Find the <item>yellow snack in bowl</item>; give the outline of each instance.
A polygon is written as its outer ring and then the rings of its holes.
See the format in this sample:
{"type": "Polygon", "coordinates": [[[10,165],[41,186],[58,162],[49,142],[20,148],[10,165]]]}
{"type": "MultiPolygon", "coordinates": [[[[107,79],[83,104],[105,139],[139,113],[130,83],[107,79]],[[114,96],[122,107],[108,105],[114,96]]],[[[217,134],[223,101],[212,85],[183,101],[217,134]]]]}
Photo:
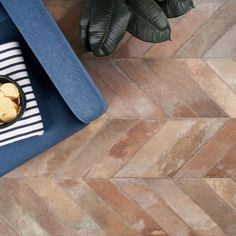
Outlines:
{"type": "Polygon", "coordinates": [[[4,97],[9,97],[11,99],[17,99],[20,95],[19,96],[19,91],[17,87],[14,84],[10,83],[6,83],[2,85],[1,84],[0,91],[6,96],[4,97]]]}
{"type": "Polygon", "coordinates": [[[1,116],[1,120],[4,122],[9,122],[13,120],[17,117],[17,112],[14,108],[10,110],[6,113],[5,113],[1,116]]]}
{"type": "Polygon", "coordinates": [[[18,108],[17,104],[13,102],[10,98],[6,97],[0,97],[0,115],[1,125],[3,121],[4,122],[9,122],[13,120],[17,117],[18,111],[19,108],[18,108]]]}

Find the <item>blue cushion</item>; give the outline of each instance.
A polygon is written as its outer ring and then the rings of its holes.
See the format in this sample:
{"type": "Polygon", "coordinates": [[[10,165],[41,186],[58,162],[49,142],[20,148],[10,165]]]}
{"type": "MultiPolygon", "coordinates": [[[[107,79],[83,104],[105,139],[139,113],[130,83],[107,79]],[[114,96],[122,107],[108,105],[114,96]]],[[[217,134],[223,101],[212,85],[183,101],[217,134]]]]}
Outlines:
{"type": "Polygon", "coordinates": [[[22,141],[17,142],[0,148],[0,176],[6,173],[70,136],[83,128],[90,122],[102,114],[106,109],[106,103],[92,80],[70,47],[62,34],[40,0],[29,0],[25,1],[13,0],[1,0],[0,11],[0,43],[4,43],[10,41],[19,41],[21,44],[29,74],[42,116],[45,128],[45,133],[43,136],[35,137],[22,141]]]}

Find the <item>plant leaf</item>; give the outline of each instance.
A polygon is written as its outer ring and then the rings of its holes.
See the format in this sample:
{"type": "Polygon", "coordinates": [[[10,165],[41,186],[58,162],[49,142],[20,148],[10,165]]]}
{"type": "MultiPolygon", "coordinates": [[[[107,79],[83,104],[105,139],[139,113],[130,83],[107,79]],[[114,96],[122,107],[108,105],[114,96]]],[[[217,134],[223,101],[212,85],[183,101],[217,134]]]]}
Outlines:
{"type": "Polygon", "coordinates": [[[89,26],[90,16],[91,8],[94,2],[94,0],[86,0],[83,11],[83,14],[81,15],[80,22],[80,37],[81,45],[84,51],[91,51],[91,49],[88,38],[88,34],[89,26]]]}
{"type": "Polygon", "coordinates": [[[168,18],[171,18],[179,16],[184,14],[193,8],[194,8],[194,5],[192,0],[169,0],[158,2],[160,1],[156,0],[168,18]]]}
{"type": "Polygon", "coordinates": [[[170,33],[171,29],[167,19],[164,13],[157,3],[153,0],[127,0],[127,4],[131,12],[131,16],[130,21],[128,27],[128,31],[136,37],[144,41],[156,43],[157,42],[161,42],[170,39],[170,33]]]}
{"type": "Polygon", "coordinates": [[[130,16],[131,13],[123,1],[117,0],[95,0],[91,10],[91,15],[89,27],[89,41],[93,52],[95,56],[105,56],[111,54],[115,49],[118,44],[124,35],[126,31],[130,16]]]}

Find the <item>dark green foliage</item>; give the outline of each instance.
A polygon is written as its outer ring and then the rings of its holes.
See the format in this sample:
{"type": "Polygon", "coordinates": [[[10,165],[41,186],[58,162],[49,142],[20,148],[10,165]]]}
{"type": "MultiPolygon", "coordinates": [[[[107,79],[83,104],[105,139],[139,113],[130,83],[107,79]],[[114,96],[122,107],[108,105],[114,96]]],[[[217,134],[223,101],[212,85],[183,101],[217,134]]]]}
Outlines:
{"type": "Polygon", "coordinates": [[[92,5],[94,1],[95,0],[86,0],[85,5],[83,11],[83,13],[80,20],[80,38],[81,44],[85,52],[86,51],[91,51],[91,48],[89,43],[88,34],[90,18],[90,13],[92,5]]]}
{"type": "Polygon", "coordinates": [[[93,52],[95,56],[104,56],[112,53],[124,35],[126,31],[129,20],[131,14],[126,5],[123,1],[117,0],[95,0],[95,1],[91,10],[89,29],[89,42],[93,52]]]}
{"type": "Polygon", "coordinates": [[[116,48],[127,30],[136,37],[144,41],[156,43],[165,41],[170,39],[171,30],[167,18],[181,16],[194,7],[192,0],[86,0],[84,11],[80,21],[81,43],[84,51],[92,51],[95,56],[106,56],[112,53],[116,48]]]}
{"type": "Polygon", "coordinates": [[[167,17],[170,18],[176,17],[180,16],[184,14],[190,10],[194,7],[192,0],[170,0],[160,1],[156,0],[156,1],[160,6],[164,12],[167,17]]]}
{"type": "Polygon", "coordinates": [[[166,17],[162,10],[156,2],[152,0],[127,0],[127,5],[131,12],[131,16],[130,21],[128,27],[128,31],[136,37],[144,41],[151,42],[155,43],[165,41],[170,39],[170,27],[166,17]]]}

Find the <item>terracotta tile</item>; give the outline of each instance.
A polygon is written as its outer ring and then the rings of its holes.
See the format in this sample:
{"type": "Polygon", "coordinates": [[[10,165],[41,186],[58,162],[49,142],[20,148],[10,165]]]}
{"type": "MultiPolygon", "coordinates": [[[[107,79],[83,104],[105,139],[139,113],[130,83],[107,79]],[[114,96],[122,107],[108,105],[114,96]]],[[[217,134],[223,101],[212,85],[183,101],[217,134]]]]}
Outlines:
{"type": "Polygon", "coordinates": [[[44,0],[44,2],[48,8],[48,9],[56,21],[59,21],[64,15],[71,6],[77,2],[77,4],[80,0],[48,0],[44,0]]]}
{"type": "Polygon", "coordinates": [[[76,179],[69,179],[67,180],[58,180],[57,184],[58,183],[69,195],[90,217],[94,219],[99,226],[109,235],[124,236],[124,235],[131,236],[141,235],[134,229],[129,228],[126,224],[107,203],[102,200],[84,181],[76,179]]]}
{"type": "Polygon", "coordinates": [[[183,136],[189,130],[190,130],[193,125],[197,122],[193,120],[184,121],[180,120],[172,121],[169,121],[147,142],[133,157],[115,176],[118,177],[140,177],[144,175],[155,163],[157,163],[160,158],[167,152],[178,142],[179,138],[183,136]]]}
{"type": "Polygon", "coordinates": [[[160,107],[171,116],[182,117],[194,117],[198,115],[193,111],[191,109],[183,100],[181,100],[175,90],[170,87],[166,81],[161,78],[155,72],[150,66],[146,64],[144,60],[140,59],[123,59],[115,61],[125,73],[127,73],[132,80],[154,101],[156,105],[160,107]]]}
{"type": "Polygon", "coordinates": [[[233,60],[229,59],[217,58],[208,59],[206,60],[207,64],[211,67],[230,88],[236,93],[236,64],[233,60]]]}
{"type": "Polygon", "coordinates": [[[236,22],[224,35],[220,37],[212,47],[205,53],[204,57],[209,57],[213,58],[216,57],[222,57],[231,58],[235,55],[236,51],[236,41],[235,37],[236,33],[236,22]]]}
{"type": "Polygon", "coordinates": [[[128,77],[125,73],[121,71],[117,65],[110,60],[93,60],[89,61],[89,65],[97,72],[98,76],[106,82],[110,87],[114,89],[121,98],[127,105],[132,112],[138,117],[147,117],[158,109],[158,108],[150,98],[131,80],[128,77]]]}
{"type": "Polygon", "coordinates": [[[9,177],[35,176],[52,176],[57,175],[67,162],[74,158],[83,147],[99,132],[101,128],[107,124],[107,120],[103,119],[98,119],[80,132],[76,134],[42,154],[21,166],[7,175],[9,177]]]}
{"type": "MultiPolygon", "coordinates": [[[[183,220],[185,222],[199,235],[203,236],[216,235],[226,235],[214,221],[207,215],[203,209],[190,198],[186,192],[181,190],[172,180],[162,179],[164,180],[145,180],[149,187],[156,193],[160,195],[176,214],[178,214],[183,220]]],[[[208,204],[210,198],[206,199],[206,204],[208,204]]],[[[198,188],[194,187],[195,191],[197,189],[198,193],[198,188]]],[[[198,180],[194,181],[197,182],[198,180]]]]}
{"type": "Polygon", "coordinates": [[[58,24],[60,28],[65,35],[66,37],[70,37],[71,34],[79,30],[79,24],[82,8],[83,10],[83,2],[77,1],[78,2],[74,2],[74,4],[71,4],[71,6],[68,10],[66,14],[63,18],[62,17],[58,23],[58,24]]]}
{"type": "Polygon", "coordinates": [[[53,17],[56,21],[58,21],[62,18],[65,13],[65,8],[63,8],[59,6],[50,6],[49,4],[48,8],[53,17]]]}
{"type": "Polygon", "coordinates": [[[166,203],[158,194],[153,192],[151,188],[148,187],[144,181],[135,179],[136,180],[126,179],[116,179],[115,182],[135,201],[137,205],[144,209],[167,233],[168,235],[183,236],[192,236],[197,235],[166,203]]]}
{"type": "Polygon", "coordinates": [[[84,176],[94,163],[96,162],[109,151],[111,146],[115,144],[118,140],[124,136],[128,130],[134,126],[138,121],[136,120],[112,120],[109,124],[102,129],[96,136],[92,138],[88,144],[84,146],[82,150],[75,155],[74,158],[70,159],[66,165],[61,169],[59,174],[60,176],[75,177],[80,177],[84,176]]]}
{"type": "Polygon", "coordinates": [[[21,233],[21,228],[22,210],[21,197],[22,199],[21,188],[21,182],[16,180],[6,178],[2,178],[1,180],[0,178],[0,218],[3,222],[1,223],[2,225],[4,221],[10,227],[10,229],[6,230],[6,225],[5,223],[3,229],[0,228],[0,232],[3,230],[7,232],[11,232],[12,230],[19,234],[21,233]]]}
{"type": "Polygon", "coordinates": [[[130,37],[134,37],[128,32],[126,32],[123,38],[118,45],[115,51],[112,56],[116,57],[116,53],[118,56],[119,57],[120,50],[124,44],[125,45],[128,41],[129,43],[129,40],[132,38],[130,37]]]}
{"type": "Polygon", "coordinates": [[[131,159],[135,154],[147,141],[153,137],[158,130],[163,124],[163,121],[153,120],[145,120],[139,122],[132,128],[128,131],[126,135],[116,142],[105,155],[96,162],[91,168],[86,175],[87,178],[105,178],[111,177],[131,159]]]}
{"type": "Polygon", "coordinates": [[[199,116],[207,117],[211,117],[226,116],[224,112],[202,89],[184,70],[174,59],[161,59],[157,60],[146,60],[152,67],[159,76],[164,80],[173,88],[174,88],[179,97],[185,101],[199,116]]]}
{"type": "Polygon", "coordinates": [[[190,180],[179,180],[178,183],[184,191],[187,194],[210,216],[214,222],[216,222],[219,226],[226,234],[230,236],[234,236],[236,232],[236,212],[235,212],[228,206],[225,203],[202,179],[194,179],[190,180]]]}
{"type": "Polygon", "coordinates": [[[201,60],[199,59],[186,59],[184,65],[184,66],[186,70],[191,76],[193,80],[199,84],[203,91],[209,95],[213,101],[217,104],[231,117],[236,117],[236,106],[234,101],[236,100],[236,94],[234,93],[230,87],[228,87],[226,83],[224,83],[222,79],[217,75],[215,71],[211,69],[208,65],[201,60]]]}
{"type": "Polygon", "coordinates": [[[97,85],[102,92],[106,99],[109,105],[108,107],[107,114],[109,114],[111,118],[134,117],[134,115],[127,105],[121,98],[117,93],[115,89],[112,88],[97,75],[96,70],[93,70],[91,66],[89,66],[87,60],[85,60],[85,65],[88,70],[89,70],[90,74],[95,81],[97,85]]]}
{"type": "Polygon", "coordinates": [[[236,6],[236,2],[233,0],[228,0],[225,5],[221,8],[208,20],[206,24],[202,26],[200,30],[195,34],[187,44],[178,51],[176,55],[180,57],[200,57],[204,55],[209,49],[223,34],[229,30],[231,26],[235,23],[235,18],[236,14],[235,10],[236,6]]]}
{"type": "Polygon", "coordinates": [[[172,27],[172,31],[171,36],[172,41],[169,41],[162,44],[157,44],[150,49],[145,53],[145,57],[169,57],[174,56],[177,51],[198,31],[202,25],[204,25],[207,21],[215,12],[225,1],[218,1],[214,4],[210,1],[206,1],[202,2],[198,0],[195,5],[195,9],[193,9],[185,15],[172,27]]]}
{"type": "Polygon", "coordinates": [[[178,177],[203,177],[219,162],[228,154],[235,145],[236,135],[236,124],[235,120],[229,120],[225,125],[208,144],[195,154],[193,158],[181,169],[178,172],[175,176],[178,177]]]}
{"type": "MultiPolygon", "coordinates": [[[[79,205],[64,192],[53,180],[45,178],[35,178],[31,179],[24,180],[30,188],[46,202],[47,206],[63,219],[63,221],[79,235],[105,235],[104,231],[81,209],[79,205]]],[[[28,222],[26,225],[30,224],[28,222]]]]}
{"type": "Polygon", "coordinates": [[[226,179],[214,178],[216,179],[210,178],[212,179],[205,179],[205,181],[218,195],[221,198],[236,212],[236,183],[234,182],[230,179],[226,179]]]}
{"type": "Polygon", "coordinates": [[[131,200],[118,188],[115,185],[112,181],[106,180],[94,180],[90,179],[85,181],[109,206],[113,208],[118,215],[123,219],[130,228],[134,229],[143,235],[166,235],[160,227],[155,221],[140,208],[131,200]]]}
{"type": "Polygon", "coordinates": [[[236,153],[236,144],[231,151],[219,162],[207,173],[207,176],[212,177],[232,177],[236,176],[236,157],[235,159],[236,153]]]}
{"type": "MultiPolygon", "coordinates": [[[[132,36],[124,43],[122,43],[122,44],[116,52],[115,52],[113,57],[116,58],[137,57],[143,57],[145,53],[153,47],[158,44],[156,44],[145,42],[142,41],[132,36]]],[[[169,19],[169,22],[171,26],[174,26],[180,19],[181,18],[176,18],[174,19],[169,19]]],[[[159,44],[157,45],[165,45],[166,43],[167,42],[163,42],[159,44]]]]}
{"type": "Polygon", "coordinates": [[[115,53],[114,57],[120,58],[127,57],[142,57],[145,52],[153,46],[153,43],[145,42],[144,42],[139,39],[135,37],[132,37],[115,53]]]}
{"type": "Polygon", "coordinates": [[[1,218],[0,219],[0,235],[9,236],[16,236],[18,235],[11,227],[8,223],[1,218]]]}
{"type": "Polygon", "coordinates": [[[176,174],[176,172],[190,160],[196,152],[204,146],[227,121],[223,119],[219,120],[210,119],[206,120],[203,119],[193,125],[191,129],[187,131],[185,135],[179,139],[177,143],[168,151],[163,154],[155,164],[145,173],[145,177],[150,178],[159,177],[163,177],[172,176],[176,174]]]}
{"type": "MultiPolygon", "coordinates": [[[[62,218],[49,208],[48,207],[48,206],[43,199],[38,196],[35,192],[24,183],[22,186],[22,197],[23,215],[23,219],[31,221],[31,223],[35,221],[36,222],[35,227],[36,225],[35,229],[39,229],[41,233],[41,228],[42,228],[50,235],[68,235],[73,236],[77,235],[75,231],[70,228],[65,222],[63,222],[62,218]]],[[[28,223],[26,223],[26,227],[28,227],[28,223]]],[[[21,230],[24,232],[25,228],[21,230]]]]}
{"type": "Polygon", "coordinates": [[[46,232],[42,226],[35,221],[34,220],[30,215],[24,215],[22,219],[22,236],[47,236],[50,235],[46,232]]]}

